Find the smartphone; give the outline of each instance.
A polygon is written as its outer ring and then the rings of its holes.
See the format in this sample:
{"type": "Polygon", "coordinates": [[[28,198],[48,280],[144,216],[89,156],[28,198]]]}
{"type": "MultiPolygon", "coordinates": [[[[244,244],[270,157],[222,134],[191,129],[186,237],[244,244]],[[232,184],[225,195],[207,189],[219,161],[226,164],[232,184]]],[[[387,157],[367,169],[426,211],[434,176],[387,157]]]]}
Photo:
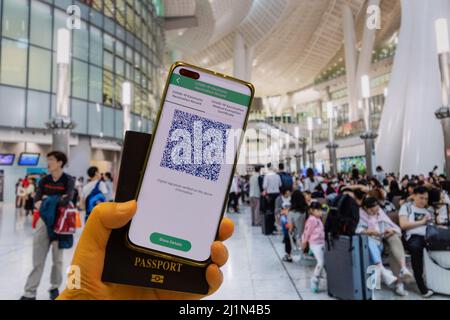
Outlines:
{"type": "Polygon", "coordinates": [[[137,195],[137,211],[131,222],[128,234],[128,244],[134,248],[149,251],[157,255],[168,255],[190,262],[205,264],[209,261],[211,244],[215,241],[220,223],[226,208],[226,199],[236,165],[240,146],[242,142],[248,119],[250,106],[254,95],[254,87],[249,83],[182,62],[178,62],[171,66],[162,100],[162,106],[158,115],[137,195]]]}

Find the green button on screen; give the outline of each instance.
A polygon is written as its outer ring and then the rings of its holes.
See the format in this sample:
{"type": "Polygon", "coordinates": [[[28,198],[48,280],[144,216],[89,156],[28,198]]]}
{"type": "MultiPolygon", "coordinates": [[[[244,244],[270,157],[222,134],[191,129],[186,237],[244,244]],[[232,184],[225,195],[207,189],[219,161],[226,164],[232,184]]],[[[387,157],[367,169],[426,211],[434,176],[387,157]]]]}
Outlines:
{"type": "Polygon", "coordinates": [[[177,250],[187,252],[191,249],[191,243],[188,241],[181,239],[162,234],[158,233],[152,233],[150,236],[150,241],[155,244],[163,246],[177,250]]]}

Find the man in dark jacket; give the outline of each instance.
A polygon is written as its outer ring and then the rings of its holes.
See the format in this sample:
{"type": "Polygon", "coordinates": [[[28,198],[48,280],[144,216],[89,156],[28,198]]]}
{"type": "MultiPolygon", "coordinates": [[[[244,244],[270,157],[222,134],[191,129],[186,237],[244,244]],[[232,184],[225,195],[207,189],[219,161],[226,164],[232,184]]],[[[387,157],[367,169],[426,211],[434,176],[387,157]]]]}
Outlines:
{"type": "Polygon", "coordinates": [[[53,151],[47,155],[48,167],[49,174],[40,180],[35,199],[35,206],[37,210],[42,209],[41,217],[37,223],[33,239],[33,267],[25,286],[25,292],[20,300],[35,300],[37,291],[44,269],[48,251],[52,246],[52,253],[53,263],[51,275],[50,299],[54,300],[59,294],[59,287],[62,282],[62,267],[63,253],[62,249],[65,245],[53,234],[53,224],[56,218],[56,200],[58,205],[67,205],[73,197],[74,187],[74,179],[67,174],[63,172],[63,168],[67,162],[67,158],[64,153],[57,151],[53,151]],[[49,206],[54,209],[48,210],[49,206]]]}

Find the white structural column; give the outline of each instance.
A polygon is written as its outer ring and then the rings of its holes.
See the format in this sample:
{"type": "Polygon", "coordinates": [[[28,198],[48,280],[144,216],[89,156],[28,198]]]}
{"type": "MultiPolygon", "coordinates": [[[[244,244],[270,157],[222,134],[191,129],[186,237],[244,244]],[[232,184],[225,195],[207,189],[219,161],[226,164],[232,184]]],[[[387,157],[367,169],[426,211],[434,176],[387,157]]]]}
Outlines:
{"type": "MultiPolygon", "coordinates": [[[[361,79],[363,75],[369,75],[370,73],[372,61],[372,54],[374,47],[376,33],[377,29],[373,26],[369,27],[367,23],[364,23],[364,30],[361,49],[359,56],[358,64],[358,68],[356,74],[356,80],[357,96],[359,101],[362,97],[361,92],[361,79]]],[[[380,0],[369,0],[368,7],[377,6],[378,8],[380,4],[380,0]]],[[[354,111],[350,112],[350,116],[354,115],[358,115],[358,111],[356,105],[354,111]]],[[[358,120],[358,117],[354,118],[350,118],[350,121],[358,120]]],[[[368,13],[366,17],[366,22],[369,17],[368,13]]]]}
{"type": "MultiPolygon", "coordinates": [[[[246,47],[245,42],[242,36],[239,32],[236,32],[234,39],[233,74],[233,77],[244,80],[248,80],[251,76],[252,56],[253,54],[252,50],[248,50],[246,47]]],[[[236,169],[237,173],[242,175],[246,173],[247,169],[247,165],[246,160],[248,160],[246,155],[248,150],[247,142],[245,139],[240,151],[238,162],[236,169]]]]}
{"type": "Polygon", "coordinates": [[[234,40],[233,73],[234,77],[239,78],[237,79],[242,79],[246,78],[247,70],[246,65],[247,59],[246,52],[246,48],[244,40],[242,36],[239,32],[236,32],[235,35],[234,40]]]}
{"type": "Polygon", "coordinates": [[[125,137],[126,130],[127,131],[131,130],[131,116],[132,94],[132,86],[130,82],[127,81],[122,84],[122,95],[123,117],[123,127],[124,137],[125,137]]]}
{"type": "Polygon", "coordinates": [[[246,69],[245,77],[242,79],[250,82],[251,82],[252,75],[253,61],[254,51],[254,47],[246,47],[246,69]]]}
{"type": "Polygon", "coordinates": [[[439,69],[434,26],[436,18],[445,18],[450,19],[450,13],[448,0],[433,0],[433,5],[421,0],[402,0],[402,25],[399,40],[399,46],[394,65],[389,91],[389,95],[381,121],[378,145],[378,164],[385,166],[385,170],[398,172],[402,175],[409,174],[428,173],[437,164],[442,171],[444,162],[443,137],[442,129],[434,114],[436,110],[442,104],[441,95],[440,73],[439,69]]]}
{"type": "Polygon", "coordinates": [[[442,105],[441,93],[440,73],[437,52],[435,32],[435,20],[440,17],[450,18],[448,0],[433,0],[433,5],[420,0],[403,0],[402,4],[412,6],[412,12],[414,19],[413,45],[411,49],[408,83],[403,131],[403,142],[400,169],[400,174],[413,173],[427,173],[432,170],[433,166],[437,164],[441,170],[445,161],[443,146],[444,142],[442,129],[434,114],[437,108],[442,105]],[[424,130],[416,130],[421,127],[424,130]]]}
{"type": "Polygon", "coordinates": [[[357,106],[356,73],[357,52],[356,43],[356,38],[354,20],[353,14],[349,6],[345,4],[342,11],[343,23],[344,40],[345,56],[346,72],[348,93],[349,113],[349,119],[356,119],[358,110],[357,106]]]}
{"type": "Polygon", "coordinates": [[[401,149],[403,141],[403,128],[405,109],[406,96],[408,85],[409,70],[411,61],[410,55],[413,45],[414,19],[411,5],[402,2],[402,19],[392,72],[388,90],[389,93],[386,99],[378,131],[379,136],[376,144],[377,164],[382,166],[386,172],[393,172],[398,173],[400,170],[401,149]]]}
{"type": "Polygon", "coordinates": [[[57,30],[57,65],[58,69],[56,100],[56,116],[47,123],[47,127],[52,130],[52,150],[64,152],[69,160],[70,158],[70,151],[69,142],[71,129],[73,129],[75,125],[70,118],[70,101],[69,97],[70,93],[70,85],[71,41],[71,34],[69,30],[63,28],[57,30]]]}

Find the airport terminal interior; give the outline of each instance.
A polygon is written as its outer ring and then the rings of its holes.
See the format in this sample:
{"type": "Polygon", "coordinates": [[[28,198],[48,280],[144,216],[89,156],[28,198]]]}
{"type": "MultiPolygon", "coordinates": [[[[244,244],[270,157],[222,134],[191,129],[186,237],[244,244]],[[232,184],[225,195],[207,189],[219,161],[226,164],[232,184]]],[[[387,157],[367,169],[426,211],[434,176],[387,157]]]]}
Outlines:
{"type": "MultiPolygon", "coordinates": [[[[450,0],[44,0],[0,0],[0,300],[54,300],[66,287],[68,269],[80,239],[96,227],[83,234],[99,203],[114,201],[120,182],[120,165],[140,152],[123,154],[125,131],[151,134],[164,116],[159,117],[166,94],[166,81],[176,86],[174,79],[194,80],[170,72],[175,62],[210,70],[209,78],[240,79],[233,85],[251,83],[255,89],[253,99],[246,107],[246,131],[238,138],[242,142],[234,163],[219,168],[223,194],[218,195],[215,204],[223,204],[224,218],[234,222],[234,234],[223,243],[228,251],[228,259],[221,268],[223,283],[207,300],[314,300],[347,299],[400,300],[450,300],[450,0]],[[51,220],[48,215],[51,197],[70,194],[71,210],[61,212],[65,215],[74,214],[75,230],[55,235],[63,200],[54,205],[51,220]],[[74,241],[62,250],[62,238],[74,241]]],[[[236,99],[244,94],[203,83],[210,91],[192,85],[185,103],[197,103],[194,94],[222,101],[218,92],[230,92],[236,99]]],[[[188,207],[178,189],[165,189],[163,205],[188,207]]],[[[199,234],[219,227],[192,217],[199,234]]],[[[237,117],[235,100],[229,99],[222,117],[237,117]]],[[[197,207],[207,211],[211,202],[199,200],[197,207]]],[[[184,180],[169,173],[166,178],[182,184],[184,180]]],[[[176,168],[192,178],[200,173],[176,168]]],[[[161,220],[181,223],[168,214],[161,220]]],[[[163,240],[187,242],[161,234],[163,240]]],[[[201,162],[207,173],[215,165],[201,162]]],[[[160,174],[165,172],[162,158],[160,174]]]]}

